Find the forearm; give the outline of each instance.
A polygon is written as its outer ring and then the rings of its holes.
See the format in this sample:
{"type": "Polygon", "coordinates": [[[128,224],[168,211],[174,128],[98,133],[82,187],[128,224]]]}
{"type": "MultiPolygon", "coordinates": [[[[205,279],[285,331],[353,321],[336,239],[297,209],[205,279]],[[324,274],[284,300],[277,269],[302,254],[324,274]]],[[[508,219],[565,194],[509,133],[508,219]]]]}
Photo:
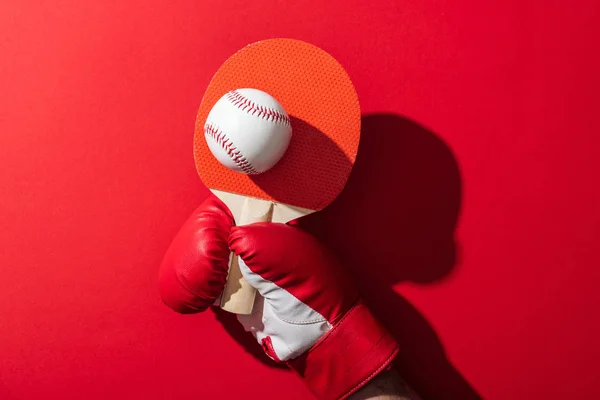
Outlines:
{"type": "Polygon", "coordinates": [[[395,369],[391,369],[380,374],[355,394],[349,397],[349,400],[422,400],[406,383],[395,369]]]}

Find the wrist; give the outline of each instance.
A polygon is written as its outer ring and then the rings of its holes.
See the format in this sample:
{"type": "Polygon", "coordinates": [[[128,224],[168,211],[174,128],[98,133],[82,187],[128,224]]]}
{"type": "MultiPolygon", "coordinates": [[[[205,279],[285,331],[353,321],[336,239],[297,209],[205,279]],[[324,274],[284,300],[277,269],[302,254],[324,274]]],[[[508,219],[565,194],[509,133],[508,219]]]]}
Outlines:
{"type": "Polygon", "coordinates": [[[406,383],[395,369],[389,369],[379,374],[375,378],[349,398],[349,400],[422,400],[406,383]]]}

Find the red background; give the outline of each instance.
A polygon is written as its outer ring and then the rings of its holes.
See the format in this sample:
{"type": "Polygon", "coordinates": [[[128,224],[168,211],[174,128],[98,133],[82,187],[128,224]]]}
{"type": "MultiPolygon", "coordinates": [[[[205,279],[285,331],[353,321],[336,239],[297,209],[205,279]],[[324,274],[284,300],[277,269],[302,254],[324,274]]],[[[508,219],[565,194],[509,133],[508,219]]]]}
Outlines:
{"type": "Polygon", "coordinates": [[[0,399],[212,398],[306,399],[306,392],[292,374],[259,361],[225,331],[213,313],[180,317],[161,304],[157,291],[157,272],[161,257],[181,223],[207,193],[197,178],[192,157],[194,115],[211,76],[228,56],[249,42],[271,37],[293,37],[314,43],[338,58],[354,80],[365,115],[363,137],[355,172],[337,204],[304,223],[345,260],[377,314],[403,343],[398,368],[427,398],[550,399],[599,399],[597,379],[600,336],[597,239],[600,222],[598,173],[600,161],[597,117],[600,63],[597,1],[329,1],[122,1],[4,1],[0,3],[0,399]]]}

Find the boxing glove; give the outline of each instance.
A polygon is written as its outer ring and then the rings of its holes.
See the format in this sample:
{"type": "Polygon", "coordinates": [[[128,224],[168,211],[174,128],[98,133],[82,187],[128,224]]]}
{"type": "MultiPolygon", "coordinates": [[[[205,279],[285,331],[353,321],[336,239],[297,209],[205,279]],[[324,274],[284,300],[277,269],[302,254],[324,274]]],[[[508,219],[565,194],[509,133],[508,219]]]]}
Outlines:
{"type": "Polygon", "coordinates": [[[398,351],[398,345],[392,336],[375,319],[362,301],[350,278],[336,259],[315,238],[298,228],[288,225],[269,223],[259,223],[232,228],[228,245],[240,258],[240,267],[245,279],[261,294],[256,297],[253,313],[247,316],[237,316],[246,329],[253,334],[269,356],[277,361],[286,363],[297,372],[318,399],[343,399],[355,392],[390,364],[398,351]]]}
{"type": "Polygon", "coordinates": [[[189,217],[173,240],[161,264],[159,275],[159,289],[163,301],[174,310],[181,313],[193,313],[205,310],[221,295],[227,278],[230,252],[228,241],[230,231],[234,223],[233,216],[227,207],[218,199],[214,196],[209,196],[189,217]]]}

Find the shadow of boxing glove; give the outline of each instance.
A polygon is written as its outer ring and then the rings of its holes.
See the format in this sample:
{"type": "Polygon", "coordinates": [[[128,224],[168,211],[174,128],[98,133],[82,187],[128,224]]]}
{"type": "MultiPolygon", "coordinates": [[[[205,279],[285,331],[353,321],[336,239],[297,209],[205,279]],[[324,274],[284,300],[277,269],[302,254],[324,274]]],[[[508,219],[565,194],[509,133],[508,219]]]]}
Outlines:
{"type": "Polygon", "coordinates": [[[192,213],[175,237],[166,253],[161,265],[159,275],[159,288],[162,299],[172,309],[181,313],[194,313],[206,310],[222,294],[228,273],[230,253],[228,240],[231,228],[234,224],[233,216],[227,207],[217,198],[211,195],[192,213]]]}
{"type": "Polygon", "coordinates": [[[271,223],[259,223],[232,228],[229,243],[231,250],[240,257],[240,267],[245,278],[261,295],[256,298],[253,313],[247,316],[237,316],[246,329],[254,335],[267,354],[276,361],[287,363],[304,381],[310,390],[320,399],[343,399],[355,392],[388,366],[398,352],[398,346],[395,340],[373,316],[361,300],[356,289],[337,259],[313,237],[300,229],[287,225],[271,223]]]}

